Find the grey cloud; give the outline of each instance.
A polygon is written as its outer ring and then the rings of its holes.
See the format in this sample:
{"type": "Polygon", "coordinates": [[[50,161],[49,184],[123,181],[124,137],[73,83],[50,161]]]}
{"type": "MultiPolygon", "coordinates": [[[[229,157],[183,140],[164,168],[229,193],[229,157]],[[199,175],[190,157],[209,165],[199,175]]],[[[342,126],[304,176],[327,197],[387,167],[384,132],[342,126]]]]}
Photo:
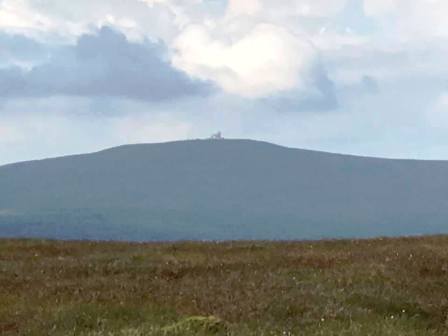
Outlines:
{"type": "Polygon", "coordinates": [[[48,52],[46,50],[43,45],[25,36],[19,35],[7,34],[0,31],[0,65],[4,66],[16,62],[35,62],[43,59],[48,56],[48,52]]]}
{"type": "Polygon", "coordinates": [[[335,84],[329,77],[324,66],[322,64],[318,64],[314,69],[307,84],[309,90],[305,92],[302,90],[293,90],[268,97],[261,100],[276,110],[283,112],[310,112],[329,111],[337,109],[339,105],[335,84]]]}
{"type": "Polygon", "coordinates": [[[362,78],[361,83],[362,87],[368,92],[373,94],[374,93],[378,93],[379,89],[379,85],[377,81],[374,77],[366,75],[365,74],[362,78]]]}
{"type": "Polygon", "coordinates": [[[386,81],[380,82],[375,76],[365,75],[361,75],[357,80],[350,83],[339,83],[336,89],[337,95],[341,100],[348,96],[352,99],[359,99],[364,96],[375,95],[380,94],[381,86],[386,81]]]}
{"type": "Polygon", "coordinates": [[[11,66],[0,70],[0,96],[6,98],[63,95],[99,97],[122,97],[152,101],[159,101],[193,95],[207,95],[213,89],[211,84],[192,79],[182,72],[172,67],[170,63],[163,57],[166,49],[163,44],[146,40],[141,44],[128,41],[124,35],[110,28],[103,28],[95,34],[81,36],[76,45],[62,47],[54,49],[49,60],[27,71],[18,67],[11,66]]]}

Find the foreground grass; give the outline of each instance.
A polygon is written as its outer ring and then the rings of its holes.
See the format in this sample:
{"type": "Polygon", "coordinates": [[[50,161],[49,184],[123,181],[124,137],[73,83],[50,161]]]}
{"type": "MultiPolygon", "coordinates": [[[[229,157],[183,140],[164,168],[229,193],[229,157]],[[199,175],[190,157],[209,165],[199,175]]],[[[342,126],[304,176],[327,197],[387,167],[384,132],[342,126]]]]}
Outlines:
{"type": "Polygon", "coordinates": [[[121,243],[65,242],[0,240],[0,335],[80,335],[84,336],[221,335],[416,335],[448,335],[448,237],[426,237],[422,238],[282,243],[248,242],[232,243],[125,244],[121,243]]]}

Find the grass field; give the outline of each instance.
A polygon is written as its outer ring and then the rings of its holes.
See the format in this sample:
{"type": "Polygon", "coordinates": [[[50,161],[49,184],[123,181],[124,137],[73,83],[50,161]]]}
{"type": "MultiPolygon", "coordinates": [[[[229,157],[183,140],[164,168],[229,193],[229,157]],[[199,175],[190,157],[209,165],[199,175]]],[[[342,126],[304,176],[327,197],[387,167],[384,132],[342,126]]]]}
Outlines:
{"type": "Polygon", "coordinates": [[[145,244],[0,240],[0,335],[81,335],[85,336],[122,335],[333,335],[448,335],[448,237],[426,237],[420,238],[341,241],[265,243],[266,242],[145,244]]]}

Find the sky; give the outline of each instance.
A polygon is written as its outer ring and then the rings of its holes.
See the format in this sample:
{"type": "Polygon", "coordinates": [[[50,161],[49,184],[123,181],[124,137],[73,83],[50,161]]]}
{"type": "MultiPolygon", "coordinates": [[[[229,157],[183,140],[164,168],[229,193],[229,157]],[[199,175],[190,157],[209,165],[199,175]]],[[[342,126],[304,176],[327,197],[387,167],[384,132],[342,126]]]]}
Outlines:
{"type": "Polygon", "coordinates": [[[95,151],[123,144],[205,138],[220,130],[225,137],[262,140],[292,147],[376,157],[427,159],[448,159],[448,0],[182,0],[0,0],[0,165],[20,161],[95,151]]]}

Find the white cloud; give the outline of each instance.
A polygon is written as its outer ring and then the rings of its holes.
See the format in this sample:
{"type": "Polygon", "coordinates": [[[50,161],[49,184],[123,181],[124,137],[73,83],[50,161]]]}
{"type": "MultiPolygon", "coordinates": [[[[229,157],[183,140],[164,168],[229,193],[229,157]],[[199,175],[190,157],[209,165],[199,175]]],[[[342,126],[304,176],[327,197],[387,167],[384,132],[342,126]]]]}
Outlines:
{"type": "Polygon", "coordinates": [[[3,0],[0,4],[0,29],[5,28],[29,34],[38,31],[44,33],[55,34],[66,39],[73,41],[80,35],[104,25],[112,25],[119,29],[130,38],[139,39],[145,37],[170,38],[176,34],[177,30],[174,24],[176,14],[168,1],[158,0],[151,1],[133,0],[97,0],[93,1],[87,0],[79,0],[68,3],[60,0],[3,0]]]}
{"type": "Polygon", "coordinates": [[[0,29],[17,30],[25,30],[29,29],[46,30],[51,27],[51,22],[44,16],[31,10],[27,1],[25,0],[4,0],[0,2],[0,29]]]}
{"type": "Polygon", "coordinates": [[[426,38],[436,36],[448,36],[448,20],[446,20],[446,14],[448,11],[448,2],[445,0],[364,0],[364,7],[367,15],[374,17],[383,24],[390,34],[397,38],[411,40],[418,38],[426,38]]]}
{"type": "Polygon", "coordinates": [[[251,98],[267,97],[282,92],[292,90],[306,94],[314,90],[313,86],[315,67],[320,61],[318,52],[312,40],[318,37],[321,45],[339,48],[341,43],[348,42],[348,38],[339,38],[336,43],[328,42],[337,34],[329,34],[324,37],[317,34],[322,29],[322,25],[333,16],[337,16],[345,7],[347,0],[286,0],[281,2],[270,0],[230,0],[225,14],[208,22],[198,21],[185,27],[171,45],[175,52],[173,59],[174,65],[192,76],[217,83],[225,92],[251,98]],[[324,23],[315,24],[324,18],[324,23]],[[314,29],[314,35],[309,33],[314,29]]]}
{"type": "Polygon", "coordinates": [[[293,16],[316,17],[328,17],[336,15],[343,9],[347,1],[348,0],[283,0],[280,2],[276,0],[229,0],[227,15],[231,16],[246,15],[255,15],[261,17],[273,19],[282,17],[285,18],[293,16]]]}
{"type": "Polygon", "coordinates": [[[380,47],[401,45],[401,40],[411,40],[417,36],[435,36],[448,35],[448,21],[444,18],[448,10],[448,1],[441,0],[364,0],[364,8],[367,15],[375,18],[377,34],[373,37],[348,30],[344,31],[340,27],[351,27],[351,22],[340,22],[343,12],[347,10],[348,0],[286,0],[279,2],[275,0],[230,0],[220,13],[209,4],[218,2],[201,0],[78,0],[69,4],[59,0],[3,0],[0,4],[0,26],[18,29],[35,29],[46,30],[72,38],[102,25],[114,25],[132,39],[146,37],[161,38],[174,50],[173,64],[193,76],[212,81],[227,92],[247,97],[261,97],[283,91],[302,87],[309,82],[310,70],[316,62],[317,53],[313,46],[322,51],[325,61],[333,51],[348,50],[349,55],[360,54],[367,44],[372,49],[380,47]]]}
{"type": "MultiPolygon", "coordinates": [[[[114,25],[132,39],[147,37],[161,38],[176,51],[172,62],[179,68],[193,76],[216,82],[226,92],[247,97],[260,97],[305,86],[316,58],[316,52],[309,41],[294,24],[286,24],[282,21],[295,22],[292,16],[329,15],[338,11],[346,0],[306,0],[296,1],[288,0],[280,5],[272,0],[229,1],[227,10],[220,12],[207,11],[211,8],[209,3],[202,0],[124,0],[79,0],[68,5],[58,0],[4,0],[11,4],[18,1],[14,7],[18,17],[23,19],[23,23],[32,22],[27,15],[33,13],[44,21],[47,30],[69,38],[74,41],[75,37],[101,25],[114,25]]],[[[20,28],[20,24],[16,23],[16,28],[20,28]]]]}
{"type": "Polygon", "coordinates": [[[315,56],[315,51],[311,44],[281,27],[269,24],[258,24],[248,32],[234,38],[228,35],[211,32],[205,27],[196,25],[188,27],[176,40],[173,45],[177,53],[172,61],[174,65],[191,75],[202,79],[215,81],[223,89],[228,92],[248,97],[258,97],[296,88],[302,84],[302,77],[309,71],[315,56]]]}
{"type": "MultiPolygon", "coordinates": [[[[206,135],[220,128],[232,135],[272,140],[285,144],[344,152],[393,156],[416,156],[412,141],[421,143],[420,150],[422,158],[434,145],[429,134],[433,131],[444,133],[448,124],[447,94],[442,94],[434,104],[434,97],[445,84],[447,72],[448,0],[363,0],[364,6],[353,6],[357,1],[339,0],[242,0],[216,1],[194,0],[79,0],[70,2],[59,0],[0,0],[0,29],[19,31],[43,31],[76,41],[76,36],[105,24],[115,26],[132,38],[150,37],[163,39],[171,50],[175,66],[194,76],[214,82],[231,96],[218,92],[228,103],[223,105],[215,96],[160,107],[146,106],[138,108],[104,100],[98,103],[107,113],[125,111],[128,116],[102,118],[86,121],[86,115],[94,115],[97,110],[65,98],[66,104],[57,104],[50,99],[47,103],[23,102],[37,117],[18,115],[14,122],[4,123],[0,128],[4,143],[15,144],[0,148],[2,161],[48,155],[81,152],[126,142],[171,140],[201,134],[206,135]],[[266,103],[269,99],[259,99],[251,102],[233,95],[254,98],[263,97],[294,89],[292,96],[313,86],[309,79],[321,56],[330,77],[335,83],[340,108],[330,113],[298,113],[292,118],[275,99],[274,107],[266,103]],[[360,94],[359,83],[367,75],[378,81],[379,93],[367,95],[360,94]],[[63,115],[83,111],[83,116],[60,117],[43,112],[55,108],[63,115]],[[159,108],[164,109],[163,116],[153,116],[159,108]],[[282,119],[274,108],[287,115],[282,119]],[[240,124],[231,118],[244,120],[240,124]]],[[[21,113],[10,106],[11,113],[21,113]]]]}
{"type": "Polygon", "coordinates": [[[331,17],[337,15],[344,7],[348,0],[288,0],[282,1],[282,5],[280,6],[278,0],[263,0],[265,4],[266,8],[272,11],[282,13],[286,16],[297,15],[295,16],[316,17],[331,17]]]}
{"type": "Polygon", "coordinates": [[[260,0],[247,0],[243,1],[239,0],[229,0],[228,13],[228,14],[233,16],[244,15],[254,15],[258,13],[259,13],[262,8],[262,4],[260,0]]]}
{"type": "Polygon", "coordinates": [[[404,4],[410,0],[364,0],[364,8],[366,12],[367,15],[372,16],[377,16],[381,15],[388,14],[404,4]]]}
{"type": "Polygon", "coordinates": [[[77,0],[69,3],[59,0],[4,0],[0,4],[0,16],[7,18],[11,25],[18,29],[35,28],[40,24],[42,30],[52,33],[73,41],[75,37],[90,31],[106,24],[114,26],[126,34],[128,38],[139,39],[146,37],[164,40],[166,42],[173,39],[183,27],[197,20],[202,21],[207,19],[214,15],[212,2],[199,0],[77,0]]]}

